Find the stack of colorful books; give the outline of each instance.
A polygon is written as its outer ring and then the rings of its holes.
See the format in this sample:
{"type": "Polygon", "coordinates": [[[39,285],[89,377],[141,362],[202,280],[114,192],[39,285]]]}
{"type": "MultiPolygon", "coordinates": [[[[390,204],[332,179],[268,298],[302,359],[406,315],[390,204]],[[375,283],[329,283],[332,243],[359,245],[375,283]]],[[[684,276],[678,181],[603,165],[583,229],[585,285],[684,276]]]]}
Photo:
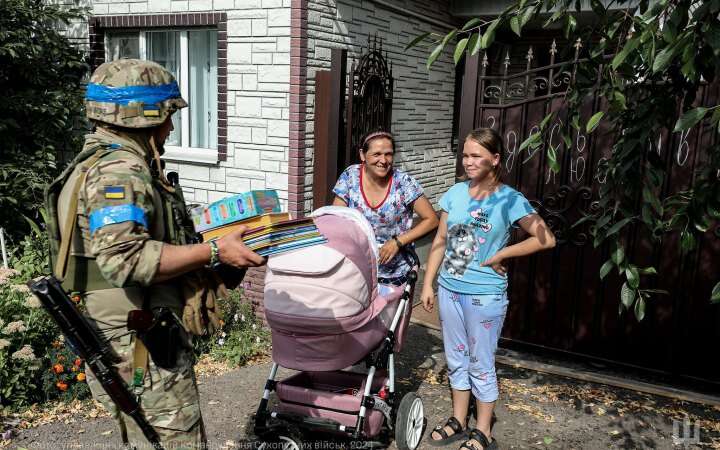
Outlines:
{"type": "Polygon", "coordinates": [[[291,219],[288,212],[282,213],[270,213],[239,221],[216,228],[202,232],[203,240],[207,241],[219,238],[243,226],[246,230],[243,235],[243,240],[250,249],[264,257],[326,242],[326,238],[322,236],[311,218],[297,219],[291,219]]]}
{"type": "Polygon", "coordinates": [[[288,212],[280,212],[280,203],[276,192],[272,190],[252,191],[227,197],[205,207],[201,206],[190,211],[196,231],[202,235],[205,242],[219,238],[242,227],[246,228],[242,239],[249,248],[264,257],[326,242],[325,238],[321,235],[311,218],[292,220],[288,212]]]}
{"type": "Polygon", "coordinates": [[[279,199],[276,190],[257,190],[229,196],[214,202],[207,206],[200,206],[193,208],[190,212],[195,230],[200,233],[242,220],[256,217],[262,214],[273,213],[281,213],[281,208],[279,199]]]}

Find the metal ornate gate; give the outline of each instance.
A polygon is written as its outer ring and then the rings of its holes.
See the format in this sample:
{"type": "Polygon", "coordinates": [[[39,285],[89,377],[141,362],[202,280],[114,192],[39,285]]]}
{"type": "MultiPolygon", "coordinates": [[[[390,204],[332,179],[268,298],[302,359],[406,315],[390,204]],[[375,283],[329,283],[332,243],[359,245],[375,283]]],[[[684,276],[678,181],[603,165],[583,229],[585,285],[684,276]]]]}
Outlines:
{"type": "MultiPolygon", "coordinates": [[[[682,259],[678,257],[679,239],[677,235],[667,235],[659,245],[637,229],[628,230],[631,255],[640,263],[655,264],[659,273],[654,288],[669,290],[670,295],[655,297],[649,305],[645,319],[639,324],[631,314],[618,315],[620,281],[615,271],[603,281],[599,279],[599,269],[608,256],[608,247],[594,248],[587,228],[573,226],[578,219],[597,210],[597,187],[606,182],[598,167],[611,151],[612,135],[601,127],[591,135],[573,132],[572,145],[568,148],[557,132],[564,126],[563,93],[573,79],[581,45],[576,42],[573,61],[556,62],[557,48],[554,41],[550,49],[550,65],[533,68],[534,56],[532,48],[528,51],[524,70],[510,74],[511,61],[509,55],[499,64],[501,75],[489,75],[490,60],[477,54],[466,61],[459,126],[462,139],[473,127],[492,127],[502,135],[506,148],[504,180],[528,197],[556,233],[559,244],[553,251],[514,261],[511,269],[510,304],[503,334],[508,343],[560,351],[663,373],[675,381],[703,380],[715,385],[720,384],[720,374],[707,368],[708,353],[702,350],[703,343],[716,342],[720,336],[720,305],[709,304],[710,293],[720,271],[720,224],[716,224],[703,238],[695,252],[682,259]],[[519,152],[520,143],[532,133],[550,110],[560,111],[547,139],[537,150],[519,152]],[[556,150],[561,168],[558,173],[551,172],[544,151],[548,145],[556,150]]],[[[712,129],[699,125],[688,131],[658,135],[659,154],[666,160],[668,176],[664,192],[673,192],[690,186],[694,171],[704,160],[703,146],[717,137],[712,129]]],[[[716,105],[720,98],[718,86],[704,86],[698,96],[705,105],[716,105]]],[[[594,112],[606,108],[604,99],[597,97],[587,103],[582,118],[586,121],[594,112]]],[[[457,170],[462,172],[460,147],[457,170]]]]}
{"type": "Polygon", "coordinates": [[[382,54],[382,40],[378,48],[378,40],[376,36],[371,41],[368,37],[368,52],[362,55],[359,60],[357,66],[353,63],[351,70],[351,84],[349,88],[346,115],[346,151],[345,158],[346,166],[360,161],[356,150],[360,144],[361,137],[368,132],[381,128],[390,131],[393,94],[393,88],[392,65],[388,66],[386,59],[382,54]]]}
{"type": "Polygon", "coordinates": [[[358,148],[362,136],[366,133],[380,128],[390,130],[392,115],[393,88],[392,65],[387,63],[387,54],[383,56],[382,43],[377,39],[368,37],[368,51],[360,56],[356,67],[353,61],[346,103],[346,71],[347,49],[333,49],[331,53],[331,70],[318,70],[315,76],[315,90],[313,206],[316,208],[330,203],[333,197],[331,189],[340,173],[348,166],[359,161],[358,148]]]}

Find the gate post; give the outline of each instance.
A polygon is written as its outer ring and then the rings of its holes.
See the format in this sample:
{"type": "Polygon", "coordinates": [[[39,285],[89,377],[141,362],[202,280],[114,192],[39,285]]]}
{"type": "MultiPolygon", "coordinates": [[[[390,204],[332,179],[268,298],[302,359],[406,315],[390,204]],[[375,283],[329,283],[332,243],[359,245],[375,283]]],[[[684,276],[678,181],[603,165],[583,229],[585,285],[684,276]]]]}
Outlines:
{"type": "Polygon", "coordinates": [[[337,156],[345,153],[341,148],[342,121],[344,106],[347,59],[347,50],[334,48],[331,54],[331,70],[316,71],[315,85],[314,128],[313,195],[313,209],[330,204],[332,200],[332,188],[344,162],[337,156]]]}
{"type": "Polygon", "coordinates": [[[462,81],[461,100],[458,125],[458,147],[456,153],[456,177],[463,175],[462,158],[462,152],[465,138],[475,126],[476,103],[478,83],[479,53],[467,57],[462,81]]]}

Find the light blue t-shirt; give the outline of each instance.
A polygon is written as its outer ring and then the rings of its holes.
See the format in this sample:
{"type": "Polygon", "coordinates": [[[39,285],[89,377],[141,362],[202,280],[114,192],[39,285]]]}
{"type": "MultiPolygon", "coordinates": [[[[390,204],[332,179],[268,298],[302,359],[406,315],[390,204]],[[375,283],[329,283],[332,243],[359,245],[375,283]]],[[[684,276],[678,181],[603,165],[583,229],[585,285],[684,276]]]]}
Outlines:
{"type": "Polygon", "coordinates": [[[440,207],[448,213],[446,247],[438,281],[440,285],[452,291],[467,294],[490,294],[505,293],[507,288],[507,277],[499,275],[490,267],[483,267],[479,265],[495,254],[507,244],[512,227],[517,227],[516,222],[535,211],[523,194],[506,185],[502,185],[498,190],[482,200],[473,199],[469,193],[469,181],[454,184],[441,198],[439,202],[440,207]]]}

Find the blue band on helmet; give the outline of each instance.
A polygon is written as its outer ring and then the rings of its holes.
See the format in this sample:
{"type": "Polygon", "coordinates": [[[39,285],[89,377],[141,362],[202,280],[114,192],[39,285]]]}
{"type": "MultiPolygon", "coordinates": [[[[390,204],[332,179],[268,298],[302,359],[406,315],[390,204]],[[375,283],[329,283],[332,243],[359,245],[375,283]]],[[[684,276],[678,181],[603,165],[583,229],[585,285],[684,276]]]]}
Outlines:
{"type": "Polygon", "coordinates": [[[122,205],[104,207],[90,213],[89,218],[90,233],[92,234],[100,228],[106,225],[115,224],[128,221],[132,221],[147,228],[148,228],[146,216],[142,208],[132,204],[126,204],[122,205]]]}
{"type": "Polygon", "coordinates": [[[121,105],[126,105],[131,102],[139,102],[149,104],[159,103],[169,99],[177,98],[181,98],[180,91],[176,81],[162,85],[152,86],[136,86],[114,87],[93,83],[88,83],[85,99],[91,101],[120,104],[121,105]]]}

